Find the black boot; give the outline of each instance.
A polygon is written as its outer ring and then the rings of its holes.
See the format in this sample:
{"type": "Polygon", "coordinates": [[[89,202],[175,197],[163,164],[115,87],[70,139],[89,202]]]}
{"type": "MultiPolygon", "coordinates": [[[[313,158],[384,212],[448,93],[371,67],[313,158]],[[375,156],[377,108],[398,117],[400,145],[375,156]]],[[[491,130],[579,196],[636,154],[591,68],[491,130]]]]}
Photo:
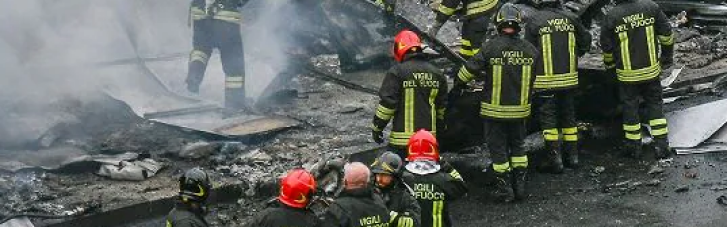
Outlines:
{"type": "Polygon", "coordinates": [[[577,142],[573,141],[568,141],[570,142],[564,142],[563,148],[564,152],[563,158],[563,162],[566,167],[574,169],[579,167],[579,153],[578,146],[577,142]]]}
{"type": "Polygon", "coordinates": [[[666,137],[662,138],[655,138],[655,147],[654,149],[656,158],[661,159],[667,158],[673,155],[674,153],[672,150],[669,146],[668,141],[666,137]]]}
{"type": "Polygon", "coordinates": [[[526,179],[527,172],[527,168],[523,168],[521,167],[519,168],[513,168],[512,172],[513,188],[514,196],[515,200],[524,200],[528,196],[526,192],[526,187],[527,177],[526,179]]]}
{"type": "Polygon", "coordinates": [[[622,152],[625,156],[630,157],[637,159],[640,159],[642,156],[642,148],[641,141],[635,140],[625,140],[622,147],[622,152]]]}
{"type": "Polygon", "coordinates": [[[512,202],[514,199],[514,194],[512,184],[511,176],[509,172],[502,173],[495,173],[495,188],[492,194],[497,201],[504,202],[512,202]]]}
{"type": "Polygon", "coordinates": [[[560,147],[557,141],[546,141],[546,151],[545,158],[541,162],[539,166],[538,170],[542,172],[559,174],[562,173],[564,168],[561,154],[560,147]]]}

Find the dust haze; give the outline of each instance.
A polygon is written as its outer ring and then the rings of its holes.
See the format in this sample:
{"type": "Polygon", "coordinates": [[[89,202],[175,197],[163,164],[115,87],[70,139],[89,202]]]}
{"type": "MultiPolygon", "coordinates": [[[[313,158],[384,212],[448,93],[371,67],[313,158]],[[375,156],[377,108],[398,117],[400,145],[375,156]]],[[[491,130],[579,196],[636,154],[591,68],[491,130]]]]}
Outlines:
{"type": "MultiPolygon", "coordinates": [[[[160,79],[173,91],[184,92],[187,55],[191,48],[191,30],[188,23],[189,1],[167,0],[119,0],[105,1],[83,0],[28,0],[20,1],[0,0],[1,5],[9,6],[0,8],[0,66],[0,148],[32,142],[54,125],[62,122],[77,121],[73,112],[85,103],[97,101],[108,90],[142,89],[144,84],[128,74],[139,72],[138,66],[104,66],[105,63],[130,59],[178,56],[176,65],[157,68],[174,70],[170,75],[160,79]]],[[[272,79],[287,66],[285,33],[274,29],[287,20],[294,20],[295,13],[280,14],[296,10],[287,5],[288,0],[280,1],[252,0],[243,10],[243,37],[245,44],[246,56],[247,94],[253,98],[257,97],[272,79]],[[249,16],[248,11],[256,12],[249,16]]],[[[220,63],[211,61],[202,88],[202,98],[222,102],[223,76],[220,63]]],[[[138,102],[146,102],[154,98],[138,95],[133,97],[138,102]]],[[[220,58],[216,50],[213,58],[220,58]]]]}

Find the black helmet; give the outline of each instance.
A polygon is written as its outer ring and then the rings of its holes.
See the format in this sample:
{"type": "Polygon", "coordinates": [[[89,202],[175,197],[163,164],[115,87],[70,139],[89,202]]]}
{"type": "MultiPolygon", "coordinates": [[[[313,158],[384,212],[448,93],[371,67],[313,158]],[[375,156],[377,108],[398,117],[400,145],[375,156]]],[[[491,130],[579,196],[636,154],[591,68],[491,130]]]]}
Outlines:
{"type": "Polygon", "coordinates": [[[499,10],[497,14],[496,13],[495,23],[497,27],[499,33],[503,33],[503,28],[511,28],[515,30],[513,34],[517,34],[520,30],[520,25],[522,22],[522,15],[519,9],[514,5],[510,3],[505,3],[499,10]]]}
{"type": "Polygon", "coordinates": [[[184,202],[189,202],[189,201],[201,203],[205,201],[208,197],[210,192],[211,186],[210,180],[208,175],[205,171],[198,167],[196,167],[185,172],[179,179],[179,187],[180,189],[179,194],[181,198],[184,202]]]}
{"type": "Polygon", "coordinates": [[[403,165],[403,160],[397,155],[392,152],[388,151],[383,153],[377,158],[375,160],[371,166],[371,172],[375,174],[391,174],[389,175],[399,176],[401,173],[403,165]]]}
{"type": "Polygon", "coordinates": [[[560,5],[561,4],[561,0],[532,0],[534,5],[540,7],[546,6],[551,7],[556,7],[560,5]]]}

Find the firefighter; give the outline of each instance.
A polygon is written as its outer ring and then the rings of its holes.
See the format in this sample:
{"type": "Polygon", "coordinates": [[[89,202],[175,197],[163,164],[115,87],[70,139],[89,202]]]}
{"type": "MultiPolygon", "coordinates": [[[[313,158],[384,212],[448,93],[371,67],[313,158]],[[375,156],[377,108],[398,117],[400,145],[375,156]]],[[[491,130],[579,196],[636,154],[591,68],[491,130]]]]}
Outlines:
{"type": "Polygon", "coordinates": [[[404,181],[414,189],[414,197],[418,201],[421,208],[421,219],[422,227],[453,227],[449,213],[449,203],[466,195],[467,191],[467,187],[465,182],[459,173],[449,164],[440,159],[438,143],[434,135],[425,130],[420,130],[411,137],[408,143],[408,155],[406,159],[407,163],[405,166],[404,181]]]}
{"type": "Polygon", "coordinates": [[[672,29],[666,16],[656,3],[650,0],[616,0],[616,6],[604,17],[600,40],[605,66],[609,69],[614,69],[619,82],[619,92],[623,113],[623,129],[625,134],[624,153],[638,158],[641,154],[641,133],[640,104],[645,108],[644,112],[656,144],[655,150],[657,158],[664,158],[672,155],[667,140],[668,129],[662,108],[662,90],[659,79],[660,74],[663,68],[669,68],[673,62],[673,47],[674,41],[672,29]],[[639,101],[643,99],[643,105],[639,101]]]}
{"type": "Polygon", "coordinates": [[[193,93],[199,93],[199,88],[204,76],[210,56],[214,48],[219,49],[225,78],[225,107],[238,109],[246,107],[244,86],[245,76],[244,57],[243,46],[240,29],[241,15],[239,10],[249,0],[192,0],[190,9],[191,23],[193,30],[193,49],[190,54],[188,73],[186,81],[188,90],[193,93]]]}
{"type": "Polygon", "coordinates": [[[487,32],[487,29],[490,23],[490,18],[497,7],[499,0],[442,0],[436,11],[436,16],[434,24],[428,29],[428,35],[434,38],[447,20],[457,11],[457,7],[461,4],[464,9],[465,18],[462,25],[461,38],[462,36],[462,46],[459,53],[465,58],[471,58],[478,52],[487,32]]]}
{"type": "Polygon", "coordinates": [[[567,167],[575,168],[578,164],[578,133],[575,116],[574,103],[574,95],[575,89],[578,85],[578,57],[589,51],[591,44],[591,35],[575,15],[562,9],[560,0],[533,0],[536,10],[528,15],[525,29],[525,39],[537,47],[541,54],[541,60],[535,67],[535,81],[533,86],[536,92],[536,96],[541,100],[541,105],[537,108],[540,124],[545,141],[548,158],[547,164],[540,165],[556,173],[562,173],[564,162],[567,167]],[[563,143],[559,143],[562,134],[563,143]]]}
{"type": "Polygon", "coordinates": [[[371,173],[367,166],[359,162],[348,163],[344,168],[344,188],[340,195],[327,209],[322,221],[324,226],[331,227],[387,227],[390,219],[389,212],[387,208],[379,194],[374,192],[371,183],[371,173]]]}
{"type": "Polygon", "coordinates": [[[493,194],[499,200],[507,202],[526,198],[525,187],[528,162],[528,157],[524,150],[523,145],[526,132],[526,120],[531,116],[531,90],[535,78],[534,74],[539,53],[534,46],[520,37],[519,33],[521,29],[522,17],[519,10],[513,4],[505,3],[496,15],[496,23],[498,34],[492,39],[483,44],[483,50],[461,68],[455,81],[455,90],[463,87],[470,81],[477,77],[485,81],[486,86],[481,106],[480,115],[484,118],[485,140],[493,161],[493,167],[496,178],[496,187],[493,194]]]}
{"type": "Polygon", "coordinates": [[[387,151],[381,154],[374,162],[371,166],[371,170],[374,175],[374,181],[377,191],[381,194],[386,205],[390,212],[390,227],[409,227],[420,226],[420,214],[421,210],[418,201],[413,196],[413,189],[401,180],[404,164],[401,158],[395,153],[387,151]]]}
{"type": "Polygon", "coordinates": [[[293,226],[302,227],[314,227],[318,225],[318,220],[313,212],[307,208],[312,196],[316,189],[316,183],[313,175],[304,169],[299,168],[289,171],[281,180],[279,194],[277,201],[273,207],[268,208],[253,219],[253,221],[247,225],[253,227],[289,227],[293,226]]]}
{"type": "Polygon", "coordinates": [[[186,171],[179,179],[179,200],[172,211],[171,210],[166,219],[166,227],[205,227],[209,226],[204,217],[206,213],[205,203],[209,195],[211,189],[211,185],[209,177],[205,171],[198,167],[186,171]]]}
{"type": "Polygon", "coordinates": [[[394,56],[396,61],[400,63],[394,66],[387,72],[379,91],[380,102],[377,107],[372,126],[372,135],[374,142],[383,143],[383,129],[393,120],[389,144],[403,159],[406,154],[405,149],[409,138],[419,129],[426,129],[434,134],[442,128],[448,84],[441,70],[425,60],[422,48],[422,43],[418,36],[412,31],[404,30],[395,36],[394,47],[394,56]]]}

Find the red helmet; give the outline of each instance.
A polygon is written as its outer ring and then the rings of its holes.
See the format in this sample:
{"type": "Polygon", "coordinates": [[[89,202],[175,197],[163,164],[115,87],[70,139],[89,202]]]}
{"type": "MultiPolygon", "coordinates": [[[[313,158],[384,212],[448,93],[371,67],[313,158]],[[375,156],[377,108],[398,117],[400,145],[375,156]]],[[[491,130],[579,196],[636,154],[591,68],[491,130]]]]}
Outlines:
{"type": "Polygon", "coordinates": [[[408,145],[408,155],[406,159],[408,161],[425,160],[434,161],[438,162],[440,158],[439,155],[438,143],[436,139],[433,134],[428,131],[421,129],[414,134],[409,140],[408,145]]]}
{"type": "Polygon", "coordinates": [[[313,175],[304,169],[294,169],[285,174],[287,175],[281,179],[280,192],[278,199],[280,202],[288,206],[296,208],[305,208],[310,200],[310,195],[315,192],[316,183],[313,175]]]}
{"type": "Polygon", "coordinates": [[[408,30],[404,30],[400,32],[395,36],[393,51],[394,57],[397,62],[402,62],[406,53],[410,51],[416,51],[421,50],[422,46],[422,42],[417,34],[408,30]]]}

